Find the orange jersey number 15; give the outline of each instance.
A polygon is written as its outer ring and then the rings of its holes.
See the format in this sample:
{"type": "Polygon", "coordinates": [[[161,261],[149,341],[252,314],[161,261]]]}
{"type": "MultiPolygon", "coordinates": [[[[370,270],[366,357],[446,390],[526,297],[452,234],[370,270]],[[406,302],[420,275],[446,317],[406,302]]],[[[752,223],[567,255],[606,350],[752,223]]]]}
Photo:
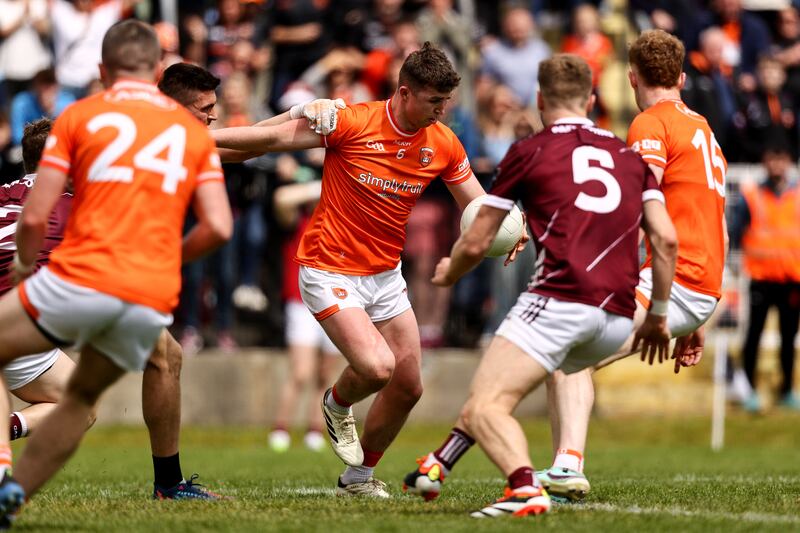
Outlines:
{"type": "Polygon", "coordinates": [[[721,149],[715,138],[714,134],[709,132],[710,139],[706,137],[705,131],[697,128],[692,139],[692,145],[702,153],[705,172],[709,189],[716,190],[719,195],[725,197],[725,166],[722,157],[718,154],[722,153],[721,149]],[[717,180],[713,169],[718,169],[720,178],[717,180]]]}

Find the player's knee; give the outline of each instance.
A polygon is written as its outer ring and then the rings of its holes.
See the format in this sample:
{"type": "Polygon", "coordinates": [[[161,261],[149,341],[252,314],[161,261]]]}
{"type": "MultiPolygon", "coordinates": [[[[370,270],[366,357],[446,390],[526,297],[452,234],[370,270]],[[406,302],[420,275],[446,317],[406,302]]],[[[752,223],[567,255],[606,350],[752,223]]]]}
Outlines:
{"type": "Polygon", "coordinates": [[[370,383],[377,390],[388,384],[392,377],[395,365],[394,360],[389,358],[376,358],[376,360],[372,361],[363,367],[360,372],[362,378],[370,383]]]}
{"type": "Polygon", "coordinates": [[[66,397],[69,401],[90,407],[93,410],[102,392],[91,387],[85,386],[79,381],[74,380],[68,385],[66,397]]]}

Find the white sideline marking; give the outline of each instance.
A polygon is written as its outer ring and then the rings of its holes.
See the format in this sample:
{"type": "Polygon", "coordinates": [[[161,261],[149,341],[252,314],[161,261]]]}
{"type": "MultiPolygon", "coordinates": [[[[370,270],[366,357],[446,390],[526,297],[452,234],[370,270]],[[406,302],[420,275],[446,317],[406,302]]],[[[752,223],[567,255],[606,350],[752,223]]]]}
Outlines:
{"type": "Polygon", "coordinates": [[[647,508],[636,506],[625,507],[606,503],[586,503],[571,505],[561,505],[556,508],[560,510],[580,511],[585,510],[631,514],[652,515],[666,514],[671,516],[684,517],[713,518],[713,519],[743,521],[753,523],[767,523],[800,524],[800,518],[791,516],[749,512],[737,514],[733,513],[698,511],[687,510],[678,507],[662,508],[655,507],[647,508]]]}

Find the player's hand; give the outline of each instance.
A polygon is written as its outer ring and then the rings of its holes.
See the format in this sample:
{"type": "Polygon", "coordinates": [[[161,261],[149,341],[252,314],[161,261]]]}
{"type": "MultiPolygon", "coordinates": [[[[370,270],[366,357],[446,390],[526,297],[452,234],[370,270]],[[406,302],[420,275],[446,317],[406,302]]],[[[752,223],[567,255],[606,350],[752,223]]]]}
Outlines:
{"type": "Polygon", "coordinates": [[[704,344],[704,326],[702,326],[688,335],[677,338],[672,357],[675,361],[674,372],[679,373],[681,367],[695,366],[702,360],[704,344]]]}
{"type": "Polygon", "coordinates": [[[452,286],[456,281],[448,276],[449,272],[451,257],[443,257],[436,266],[434,275],[431,281],[434,285],[445,287],[452,286]]]}
{"type": "Polygon", "coordinates": [[[18,285],[22,281],[27,278],[33,273],[36,264],[30,265],[26,265],[21,262],[18,255],[15,253],[13,258],[10,276],[11,281],[14,286],[18,285]]]}
{"type": "Polygon", "coordinates": [[[667,323],[667,317],[648,313],[643,323],[636,332],[633,343],[633,350],[636,351],[641,347],[641,359],[643,362],[648,361],[651,366],[654,362],[656,355],[658,356],[658,362],[661,363],[668,360],[668,356],[669,344],[671,336],[667,323]]]}
{"type": "Polygon", "coordinates": [[[335,131],[338,121],[338,109],[344,109],[346,105],[343,99],[339,98],[335,100],[325,99],[317,99],[307,103],[293,106],[290,112],[290,117],[294,119],[306,117],[310,129],[312,129],[318,134],[326,136],[335,131]]]}
{"type": "Polygon", "coordinates": [[[531,239],[527,231],[526,215],[525,212],[522,212],[523,232],[522,236],[516,245],[509,253],[505,261],[504,262],[504,266],[508,266],[512,262],[516,260],[518,254],[526,248],[527,242],[531,239]]]}

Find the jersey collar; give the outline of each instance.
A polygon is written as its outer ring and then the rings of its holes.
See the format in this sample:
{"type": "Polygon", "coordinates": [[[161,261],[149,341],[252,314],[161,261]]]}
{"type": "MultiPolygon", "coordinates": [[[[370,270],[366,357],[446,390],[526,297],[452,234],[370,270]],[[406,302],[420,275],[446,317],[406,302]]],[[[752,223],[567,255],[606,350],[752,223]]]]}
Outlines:
{"type": "Polygon", "coordinates": [[[411,137],[417,134],[419,132],[409,132],[404,130],[400,127],[398,122],[394,116],[392,110],[391,101],[392,103],[392,97],[386,101],[385,107],[387,116],[390,124],[396,133],[404,137],[411,137]]]}
{"type": "Polygon", "coordinates": [[[583,117],[568,117],[564,118],[558,119],[553,122],[553,125],[566,124],[575,124],[588,126],[592,126],[594,125],[593,121],[587,118],[583,117]]]}
{"type": "Polygon", "coordinates": [[[125,89],[129,89],[144,90],[154,92],[158,92],[157,86],[153,83],[137,80],[126,79],[122,79],[114,83],[111,89],[114,90],[125,89]]]}

